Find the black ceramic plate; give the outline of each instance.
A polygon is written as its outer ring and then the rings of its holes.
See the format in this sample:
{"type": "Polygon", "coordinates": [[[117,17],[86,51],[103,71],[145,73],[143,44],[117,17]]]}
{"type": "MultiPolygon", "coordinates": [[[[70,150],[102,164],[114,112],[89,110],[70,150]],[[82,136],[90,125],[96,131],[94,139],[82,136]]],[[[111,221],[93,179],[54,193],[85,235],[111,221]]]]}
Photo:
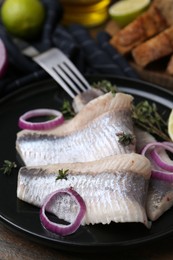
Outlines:
{"type": "MultiPolygon", "coordinates": [[[[112,250],[129,246],[134,246],[147,243],[157,239],[164,238],[173,232],[173,208],[168,211],[153,224],[149,231],[144,225],[131,223],[119,224],[113,223],[109,225],[97,225],[80,227],[76,233],[69,236],[63,237],[47,232],[42,226],[39,219],[39,209],[18,200],[16,196],[17,169],[12,175],[8,176],[1,174],[0,177],[0,217],[1,221],[14,230],[19,232],[38,242],[48,245],[55,248],[73,251],[80,251],[84,252],[88,250],[100,251],[112,250]]],[[[12,94],[5,98],[0,100],[0,161],[1,165],[5,159],[12,161],[17,161],[15,146],[16,132],[19,131],[17,124],[19,115],[31,109],[46,107],[51,108],[59,109],[62,103],[62,98],[69,98],[54,81],[48,80],[32,85],[26,87],[12,94]]],[[[89,78],[90,82],[95,82],[104,78],[107,78],[117,85],[120,91],[133,94],[135,98],[135,102],[145,99],[156,102],[159,111],[167,118],[173,105],[173,94],[153,85],[140,81],[118,78],[111,78],[103,76],[103,78],[99,77],[95,77],[89,78]]]]}

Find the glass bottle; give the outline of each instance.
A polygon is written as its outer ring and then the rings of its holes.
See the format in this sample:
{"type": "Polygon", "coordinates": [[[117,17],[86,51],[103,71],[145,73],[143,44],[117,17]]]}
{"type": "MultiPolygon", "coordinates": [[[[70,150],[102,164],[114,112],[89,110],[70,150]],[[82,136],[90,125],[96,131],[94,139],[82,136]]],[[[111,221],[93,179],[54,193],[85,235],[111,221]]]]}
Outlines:
{"type": "Polygon", "coordinates": [[[63,24],[67,25],[73,23],[81,24],[87,27],[90,27],[97,26],[103,23],[107,20],[108,16],[108,6],[110,5],[111,1],[112,0],[61,0],[61,2],[63,6],[64,11],[63,20],[63,24]]]}

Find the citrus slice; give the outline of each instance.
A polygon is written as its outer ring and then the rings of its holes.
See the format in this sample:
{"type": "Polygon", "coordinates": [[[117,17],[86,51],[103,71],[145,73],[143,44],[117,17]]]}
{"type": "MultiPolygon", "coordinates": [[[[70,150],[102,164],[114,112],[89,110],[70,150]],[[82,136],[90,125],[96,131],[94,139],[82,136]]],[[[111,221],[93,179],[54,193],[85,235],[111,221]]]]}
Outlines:
{"type": "Polygon", "coordinates": [[[110,17],[116,21],[118,25],[122,27],[126,25],[132,21],[138,16],[146,10],[149,6],[151,1],[149,0],[121,0],[112,5],[109,9],[109,13],[110,17]]]}
{"type": "Polygon", "coordinates": [[[172,141],[173,141],[173,108],[169,116],[168,123],[168,133],[172,141]]]}

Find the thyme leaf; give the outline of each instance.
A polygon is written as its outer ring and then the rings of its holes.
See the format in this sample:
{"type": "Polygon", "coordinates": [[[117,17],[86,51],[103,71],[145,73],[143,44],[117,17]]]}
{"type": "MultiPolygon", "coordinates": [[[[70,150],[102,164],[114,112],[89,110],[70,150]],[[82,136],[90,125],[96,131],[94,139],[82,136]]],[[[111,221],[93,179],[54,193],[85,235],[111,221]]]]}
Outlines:
{"type": "Polygon", "coordinates": [[[2,174],[10,175],[12,171],[12,169],[17,167],[16,163],[14,162],[12,162],[8,160],[4,160],[2,167],[0,168],[0,172],[4,173],[2,174]]]}
{"type": "Polygon", "coordinates": [[[133,111],[132,116],[136,125],[142,128],[148,132],[155,135],[160,138],[161,138],[166,141],[170,141],[170,140],[167,129],[167,123],[162,117],[157,110],[157,107],[155,103],[151,103],[151,104],[146,100],[139,102],[138,104],[133,107],[133,111]]]}
{"type": "Polygon", "coordinates": [[[73,117],[74,117],[75,113],[69,100],[64,100],[63,103],[61,111],[65,119],[69,119],[73,117]]]}
{"type": "Polygon", "coordinates": [[[117,135],[119,138],[118,142],[119,140],[119,144],[120,143],[125,146],[132,144],[133,144],[134,140],[134,136],[132,134],[121,132],[122,133],[118,133],[117,135]]]}
{"type": "Polygon", "coordinates": [[[67,180],[68,173],[66,173],[70,170],[66,169],[67,170],[62,169],[58,171],[58,176],[56,178],[56,182],[58,180],[62,180],[63,179],[67,180]]]}

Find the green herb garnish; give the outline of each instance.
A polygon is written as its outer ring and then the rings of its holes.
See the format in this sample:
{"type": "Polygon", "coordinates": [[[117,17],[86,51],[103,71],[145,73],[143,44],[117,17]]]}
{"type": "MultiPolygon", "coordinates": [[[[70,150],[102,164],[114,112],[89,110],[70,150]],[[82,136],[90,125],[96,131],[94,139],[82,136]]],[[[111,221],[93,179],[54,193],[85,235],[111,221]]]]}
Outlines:
{"type": "Polygon", "coordinates": [[[150,104],[147,100],[139,102],[136,106],[133,107],[133,111],[132,116],[134,120],[135,124],[142,128],[148,132],[157,136],[160,138],[164,139],[162,140],[170,141],[167,130],[167,122],[163,120],[162,116],[158,113],[156,104],[154,103],[150,104]]]}
{"type": "Polygon", "coordinates": [[[3,166],[0,168],[0,172],[4,173],[2,174],[10,175],[12,171],[12,169],[16,168],[17,166],[15,162],[12,162],[8,160],[4,160],[3,166]]]}
{"type": "Polygon", "coordinates": [[[75,113],[70,102],[71,101],[65,100],[64,100],[61,111],[65,119],[69,119],[75,116],[75,113]]]}
{"type": "Polygon", "coordinates": [[[110,81],[106,80],[101,80],[103,81],[100,81],[96,83],[96,82],[92,84],[93,87],[101,90],[105,93],[110,92],[113,94],[115,94],[117,91],[117,86],[112,84],[110,81]]]}
{"type": "Polygon", "coordinates": [[[67,180],[68,173],[66,173],[70,170],[66,169],[67,170],[62,169],[58,171],[58,176],[56,178],[56,182],[58,180],[62,180],[63,179],[67,180]]]}
{"type": "Polygon", "coordinates": [[[131,134],[127,134],[123,132],[117,134],[118,138],[119,136],[119,141],[118,139],[119,143],[120,143],[125,146],[132,144],[133,144],[134,140],[134,136],[131,134]]]}

